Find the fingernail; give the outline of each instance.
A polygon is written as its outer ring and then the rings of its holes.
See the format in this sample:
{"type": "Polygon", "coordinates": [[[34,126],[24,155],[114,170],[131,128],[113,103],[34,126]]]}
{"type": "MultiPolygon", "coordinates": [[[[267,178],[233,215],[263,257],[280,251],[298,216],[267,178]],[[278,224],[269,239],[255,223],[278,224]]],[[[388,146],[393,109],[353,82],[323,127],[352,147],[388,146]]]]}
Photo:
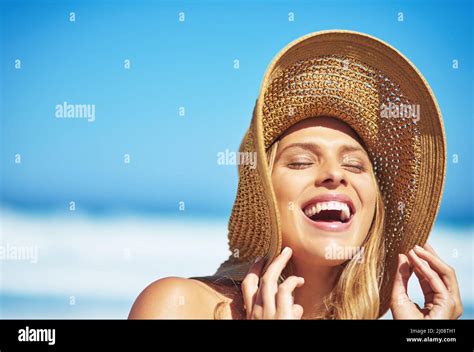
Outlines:
{"type": "Polygon", "coordinates": [[[257,256],[255,259],[254,264],[255,264],[260,261],[261,258],[257,256]]]}
{"type": "Polygon", "coordinates": [[[414,248],[418,250],[422,250],[422,247],[418,245],[414,245],[416,246],[414,248]]]}
{"type": "Polygon", "coordinates": [[[282,251],[282,252],[280,253],[285,254],[289,253],[290,249],[289,247],[285,247],[282,251]]]}

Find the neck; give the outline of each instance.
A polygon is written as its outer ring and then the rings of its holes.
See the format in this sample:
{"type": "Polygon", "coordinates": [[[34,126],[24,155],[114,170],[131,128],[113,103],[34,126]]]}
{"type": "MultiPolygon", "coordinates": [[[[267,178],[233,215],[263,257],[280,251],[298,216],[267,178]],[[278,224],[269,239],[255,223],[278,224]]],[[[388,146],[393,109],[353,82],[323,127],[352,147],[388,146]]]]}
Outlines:
{"type": "Polygon", "coordinates": [[[311,266],[306,263],[298,263],[298,261],[293,260],[294,275],[302,277],[305,279],[304,285],[296,290],[294,298],[295,303],[301,305],[304,311],[303,319],[322,315],[325,310],[324,302],[324,298],[330,294],[336,282],[336,280],[341,269],[341,266],[330,267],[332,266],[311,266]]]}

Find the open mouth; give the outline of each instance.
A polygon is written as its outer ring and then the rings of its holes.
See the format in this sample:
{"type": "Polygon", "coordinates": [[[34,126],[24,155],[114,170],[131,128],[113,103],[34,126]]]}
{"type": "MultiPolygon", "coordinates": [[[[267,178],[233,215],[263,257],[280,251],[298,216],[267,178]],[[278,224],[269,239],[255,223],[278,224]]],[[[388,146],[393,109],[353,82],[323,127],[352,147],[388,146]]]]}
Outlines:
{"type": "Polygon", "coordinates": [[[342,224],[349,223],[354,215],[354,208],[350,200],[340,201],[333,200],[329,201],[321,201],[316,199],[311,201],[308,205],[304,206],[302,210],[307,217],[314,222],[323,223],[332,223],[336,224],[338,223],[342,224]]]}

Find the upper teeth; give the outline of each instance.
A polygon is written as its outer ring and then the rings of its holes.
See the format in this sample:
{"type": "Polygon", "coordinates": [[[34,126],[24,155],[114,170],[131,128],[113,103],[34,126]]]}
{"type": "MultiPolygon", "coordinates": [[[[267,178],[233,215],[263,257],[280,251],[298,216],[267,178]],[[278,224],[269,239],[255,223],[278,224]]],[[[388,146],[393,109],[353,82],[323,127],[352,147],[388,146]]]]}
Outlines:
{"type": "Polygon", "coordinates": [[[340,202],[336,201],[331,201],[329,202],[320,202],[313,204],[309,206],[304,209],[304,213],[309,217],[319,213],[323,210],[337,210],[341,211],[340,216],[342,222],[350,217],[350,210],[349,206],[345,203],[340,202]]]}

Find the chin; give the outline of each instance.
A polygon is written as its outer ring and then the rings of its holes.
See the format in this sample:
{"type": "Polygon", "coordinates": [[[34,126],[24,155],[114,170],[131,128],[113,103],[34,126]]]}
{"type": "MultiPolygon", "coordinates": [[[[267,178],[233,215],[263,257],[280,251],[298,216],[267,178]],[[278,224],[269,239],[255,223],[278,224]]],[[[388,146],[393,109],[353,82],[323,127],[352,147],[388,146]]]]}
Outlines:
{"type": "Polygon", "coordinates": [[[305,241],[303,240],[298,243],[294,243],[292,248],[290,244],[288,244],[293,250],[293,255],[294,259],[309,265],[320,266],[328,266],[332,267],[341,265],[352,257],[347,257],[345,249],[349,246],[341,245],[334,241],[317,240],[305,241]]]}
{"type": "Polygon", "coordinates": [[[330,259],[326,257],[325,251],[320,248],[316,248],[312,247],[308,248],[303,244],[294,244],[292,248],[288,243],[288,245],[293,249],[293,253],[292,260],[296,261],[300,264],[317,267],[335,267],[340,265],[347,261],[347,259],[330,259]]]}
{"type": "Polygon", "coordinates": [[[292,234],[284,236],[284,245],[293,249],[293,258],[301,262],[308,263],[308,265],[327,266],[337,266],[342,264],[356,255],[363,255],[363,248],[360,247],[363,241],[363,238],[358,239],[360,233],[357,218],[353,218],[348,222],[348,226],[343,226],[343,230],[340,226],[336,226],[337,232],[330,225],[328,230],[323,224],[322,228],[310,223],[305,219],[299,216],[299,219],[292,219],[295,226],[289,226],[292,227],[283,233],[292,234]]]}

